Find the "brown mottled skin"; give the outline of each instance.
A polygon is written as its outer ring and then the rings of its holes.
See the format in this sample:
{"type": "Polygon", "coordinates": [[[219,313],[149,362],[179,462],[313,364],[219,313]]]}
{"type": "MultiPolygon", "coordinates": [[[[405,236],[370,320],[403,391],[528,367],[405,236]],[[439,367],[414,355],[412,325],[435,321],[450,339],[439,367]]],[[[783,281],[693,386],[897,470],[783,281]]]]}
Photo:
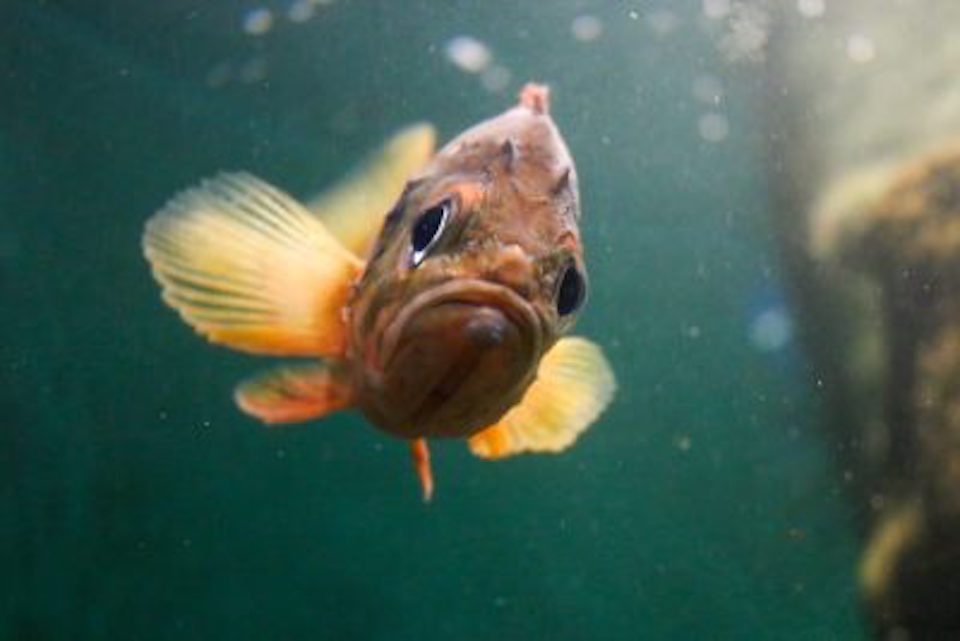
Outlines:
{"type": "Polygon", "coordinates": [[[518,106],[461,134],[440,150],[424,170],[412,179],[389,216],[371,253],[368,265],[349,300],[347,363],[359,408],[373,423],[403,438],[469,436],[492,424],[519,401],[533,379],[541,357],[572,324],[572,315],[560,318],[556,309],[557,289],[565,269],[572,264],[586,277],[578,228],[579,204],[574,163],[548,111],[547,90],[528,84],[518,106]],[[450,213],[442,233],[421,264],[413,265],[411,241],[412,229],[423,212],[447,202],[450,213]]]}
{"type": "Polygon", "coordinates": [[[899,527],[905,507],[914,523],[909,536],[891,559],[893,571],[872,604],[876,616],[890,625],[904,625],[919,638],[932,638],[922,631],[951,629],[960,634],[957,606],[960,601],[960,147],[921,158],[901,169],[886,193],[866,214],[863,228],[843,240],[841,260],[870,278],[879,287],[885,311],[884,321],[888,347],[885,423],[890,430],[877,461],[874,492],[884,500],[873,518],[872,531],[882,533],[887,527],[899,527]]]}

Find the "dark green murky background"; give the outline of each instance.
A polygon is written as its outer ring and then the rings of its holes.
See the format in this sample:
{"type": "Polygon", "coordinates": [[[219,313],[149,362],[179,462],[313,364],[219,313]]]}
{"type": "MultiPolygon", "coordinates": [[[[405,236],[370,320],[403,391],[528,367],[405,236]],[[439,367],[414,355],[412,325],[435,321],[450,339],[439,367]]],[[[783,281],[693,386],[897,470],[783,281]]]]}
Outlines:
{"type": "Polygon", "coordinates": [[[862,634],[854,589],[855,531],[819,426],[817,390],[796,345],[765,352],[750,341],[751,322],[781,299],[766,205],[762,86],[756,63],[727,61],[697,2],[334,2],[302,25],[285,19],[286,3],[263,4],[276,12],[272,30],[260,37],[244,34],[241,23],[254,2],[11,1],[0,4],[0,358],[0,639],[858,639],[862,634]],[[349,415],[300,428],[264,429],[231,406],[231,386],[265,362],[206,345],[163,306],[139,251],[143,223],[172,193],[222,169],[247,169],[304,196],[334,180],[396,128],[421,118],[437,123],[443,138],[506,107],[525,79],[545,80],[553,87],[555,115],[579,163],[592,293],[578,330],[606,346],[621,384],[614,406],[575,448],[564,454],[487,463],[472,458],[460,442],[434,444],[437,501],[421,505],[406,448],[349,415]],[[448,61],[444,44],[461,33],[481,38],[513,76],[505,92],[492,92],[448,61]],[[723,81],[724,97],[712,105],[697,100],[690,87],[706,73],[723,81]],[[704,112],[725,116],[730,134],[713,144],[697,132],[704,112]],[[584,13],[600,19],[604,32],[590,43],[571,36],[571,21],[584,13]],[[675,21],[668,34],[654,28],[668,11],[675,21]]]}

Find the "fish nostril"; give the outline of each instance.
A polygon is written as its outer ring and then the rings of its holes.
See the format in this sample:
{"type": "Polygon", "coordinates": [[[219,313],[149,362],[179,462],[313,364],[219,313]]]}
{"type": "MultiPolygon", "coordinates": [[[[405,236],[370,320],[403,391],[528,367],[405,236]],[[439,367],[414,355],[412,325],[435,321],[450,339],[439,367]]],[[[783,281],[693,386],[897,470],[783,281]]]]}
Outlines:
{"type": "Polygon", "coordinates": [[[487,280],[508,287],[524,298],[529,298],[531,284],[534,280],[534,266],[532,261],[517,245],[509,248],[501,254],[496,262],[487,273],[487,280]]]}

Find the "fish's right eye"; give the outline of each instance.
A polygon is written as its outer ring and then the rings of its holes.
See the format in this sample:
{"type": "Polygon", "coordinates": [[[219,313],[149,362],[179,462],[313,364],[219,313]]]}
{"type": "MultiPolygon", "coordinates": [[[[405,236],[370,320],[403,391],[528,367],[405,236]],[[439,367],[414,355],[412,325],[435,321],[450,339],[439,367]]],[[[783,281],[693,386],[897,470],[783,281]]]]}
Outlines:
{"type": "Polygon", "coordinates": [[[556,305],[559,316],[566,316],[576,311],[582,304],[584,300],[586,292],[586,285],[583,277],[574,265],[569,265],[563,273],[557,294],[557,298],[556,305]]]}
{"type": "Polygon", "coordinates": [[[422,212],[412,228],[411,237],[412,254],[411,259],[413,266],[418,266],[426,256],[430,249],[441,235],[450,214],[451,204],[450,200],[446,200],[422,212]]]}

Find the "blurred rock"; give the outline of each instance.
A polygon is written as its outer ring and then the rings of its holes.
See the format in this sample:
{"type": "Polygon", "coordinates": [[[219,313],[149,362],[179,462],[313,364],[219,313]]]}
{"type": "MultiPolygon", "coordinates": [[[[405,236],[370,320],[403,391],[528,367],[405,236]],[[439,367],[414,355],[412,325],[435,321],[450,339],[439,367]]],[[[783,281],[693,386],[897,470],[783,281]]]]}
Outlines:
{"type": "Polygon", "coordinates": [[[946,0],[901,0],[878,7],[868,0],[828,4],[821,13],[781,6],[771,35],[767,71],[772,112],[770,134],[774,221],[799,310],[802,333],[824,391],[830,434],[836,447],[838,470],[851,479],[851,496],[861,509],[864,549],[859,571],[862,594],[879,639],[953,639],[960,635],[960,73],[960,44],[953,32],[960,19],[960,4],[946,0]]]}

